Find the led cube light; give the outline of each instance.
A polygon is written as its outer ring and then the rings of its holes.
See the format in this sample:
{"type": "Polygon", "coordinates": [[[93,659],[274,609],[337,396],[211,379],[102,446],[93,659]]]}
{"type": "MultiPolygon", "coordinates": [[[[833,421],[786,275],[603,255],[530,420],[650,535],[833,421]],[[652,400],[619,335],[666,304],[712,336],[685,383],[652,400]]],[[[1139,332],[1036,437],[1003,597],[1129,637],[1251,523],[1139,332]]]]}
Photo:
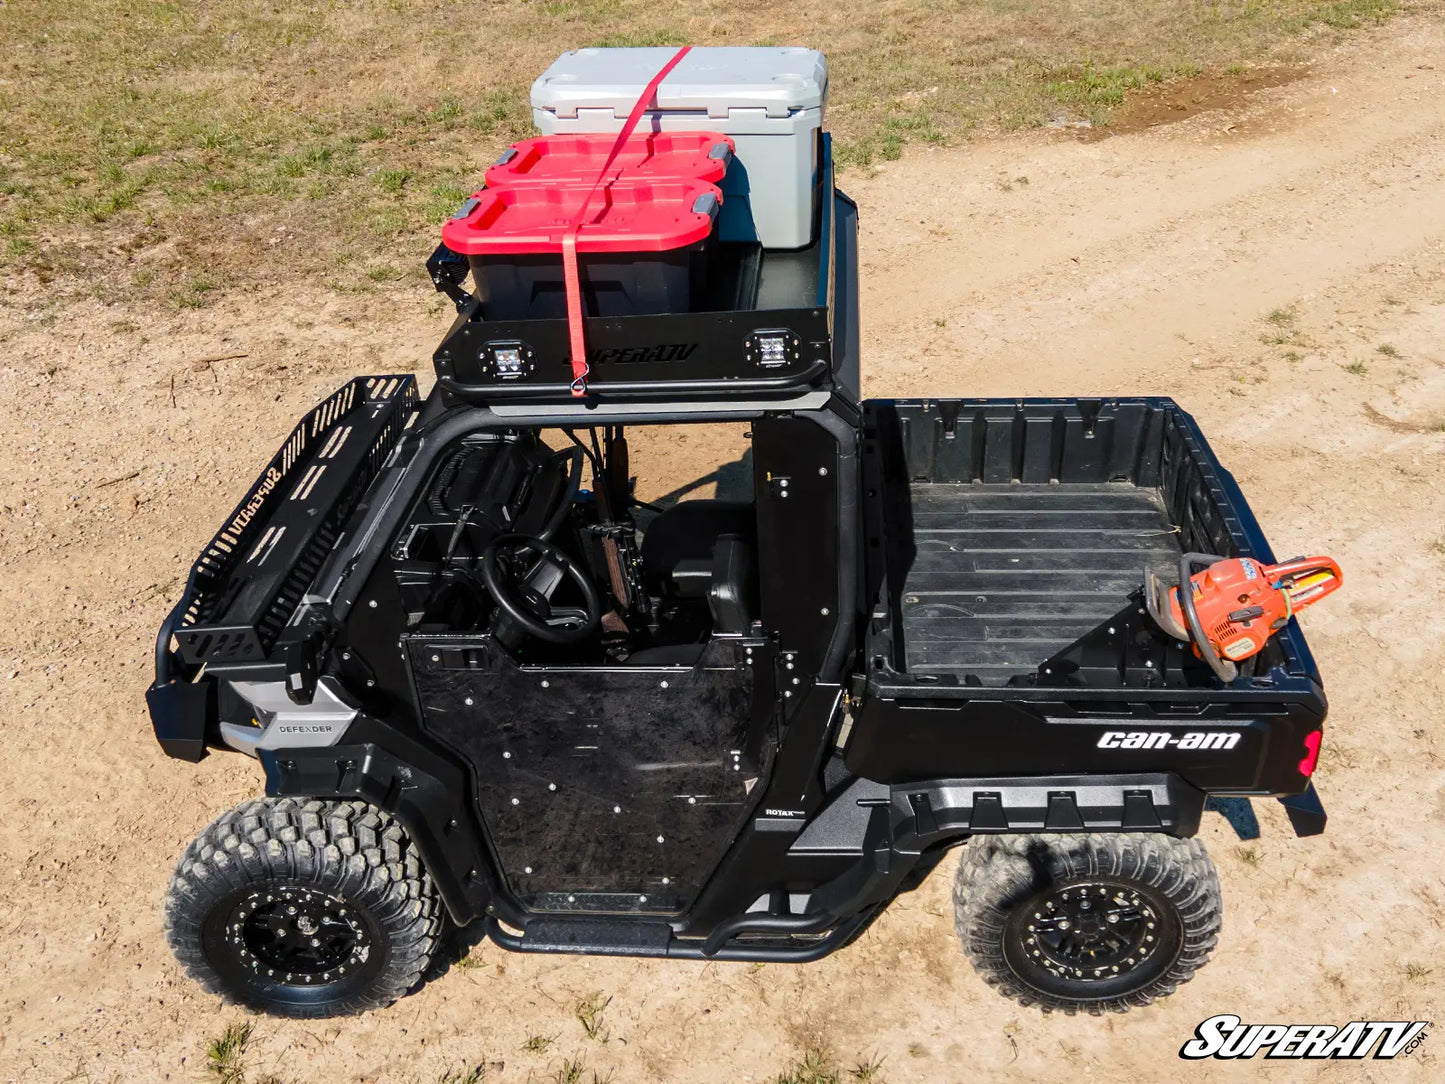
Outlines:
{"type": "Polygon", "coordinates": [[[749,361],[761,368],[769,369],[782,367],[798,359],[800,342],[797,335],[786,329],[758,330],[748,337],[745,346],[745,352],[749,361]]]}
{"type": "Polygon", "coordinates": [[[534,351],[524,342],[512,340],[490,342],[483,345],[481,354],[484,370],[498,380],[513,380],[530,374],[534,367],[534,351]]]}
{"type": "Polygon", "coordinates": [[[780,335],[760,337],[759,348],[759,363],[765,367],[784,364],[787,358],[787,343],[784,337],[780,335]]]}

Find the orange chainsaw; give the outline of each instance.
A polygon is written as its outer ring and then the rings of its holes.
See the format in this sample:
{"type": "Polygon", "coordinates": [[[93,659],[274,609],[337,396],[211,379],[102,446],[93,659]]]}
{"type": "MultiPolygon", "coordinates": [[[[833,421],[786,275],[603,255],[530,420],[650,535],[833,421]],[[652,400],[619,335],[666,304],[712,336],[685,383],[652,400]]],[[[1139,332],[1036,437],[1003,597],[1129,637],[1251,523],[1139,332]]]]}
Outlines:
{"type": "Polygon", "coordinates": [[[1226,558],[1202,553],[1185,553],[1180,561],[1180,584],[1189,584],[1188,592],[1162,581],[1151,571],[1147,574],[1146,603],[1150,616],[1169,635],[1194,645],[1195,654],[1206,661],[1221,680],[1232,683],[1238,672],[1235,663],[1251,657],[1264,649],[1269,637],[1282,628],[1294,614],[1340,587],[1343,575],[1337,563],[1329,557],[1303,557],[1268,566],[1250,558],[1226,558]]]}

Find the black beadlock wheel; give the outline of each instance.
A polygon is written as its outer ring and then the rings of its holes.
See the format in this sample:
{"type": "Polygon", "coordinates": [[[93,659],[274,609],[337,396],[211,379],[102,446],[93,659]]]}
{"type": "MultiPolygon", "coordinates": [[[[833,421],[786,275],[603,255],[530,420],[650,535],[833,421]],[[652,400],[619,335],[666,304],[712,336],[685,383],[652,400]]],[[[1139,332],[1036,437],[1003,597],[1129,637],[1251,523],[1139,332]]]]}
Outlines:
{"type": "Polygon", "coordinates": [[[416,986],[429,963],[441,932],[442,910],[435,890],[404,830],[387,814],[363,802],[330,802],[283,798],[248,801],[218,818],[193,841],[179,862],[163,907],[167,937],[179,961],[204,988],[228,1001],[281,1016],[316,1017],[352,1014],[387,1005],[416,986]]]}
{"type": "Polygon", "coordinates": [[[1220,931],[1222,906],[1217,872],[1200,842],[1153,834],[976,836],[965,848],[955,881],[955,920],[965,951],[979,974],[1004,995],[1048,1011],[1122,1012],[1170,994],[1208,960],[1220,931]]]}

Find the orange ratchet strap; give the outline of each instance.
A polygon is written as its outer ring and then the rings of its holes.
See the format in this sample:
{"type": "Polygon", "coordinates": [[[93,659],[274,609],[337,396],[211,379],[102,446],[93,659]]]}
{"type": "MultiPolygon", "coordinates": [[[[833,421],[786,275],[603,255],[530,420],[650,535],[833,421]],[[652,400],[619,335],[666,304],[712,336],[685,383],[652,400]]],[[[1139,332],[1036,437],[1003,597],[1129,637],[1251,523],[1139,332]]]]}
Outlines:
{"type": "Polygon", "coordinates": [[[581,206],[562,236],[563,273],[573,378],[570,391],[575,398],[586,396],[589,368],[586,358],[580,280],[577,258],[577,237],[593,197],[607,175],[618,153],[631,135],[666,77],[690,50],[692,46],[684,46],[661,68],[644,90],[632,109],[596,179],[585,195],[581,206]]]}

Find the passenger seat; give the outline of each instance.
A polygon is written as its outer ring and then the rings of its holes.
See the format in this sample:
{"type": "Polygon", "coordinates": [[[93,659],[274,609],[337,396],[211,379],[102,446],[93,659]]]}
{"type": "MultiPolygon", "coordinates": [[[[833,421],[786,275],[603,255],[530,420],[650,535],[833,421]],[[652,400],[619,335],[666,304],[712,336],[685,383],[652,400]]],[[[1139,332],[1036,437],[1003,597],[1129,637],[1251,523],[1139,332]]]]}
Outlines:
{"type": "MultiPolygon", "coordinates": [[[[751,503],[711,501],[686,501],[659,515],[645,530],[641,553],[644,581],[649,592],[662,598],[706,600],[714,635],[739,635],[748,632],[756,612],[755,511],[751,503]]],[[[647,648],[628,657],[629,665],[693,665],[705,644],[685,644],[647,648]],[[692,658],[681,657],[690,651],[692,658]]]]}

